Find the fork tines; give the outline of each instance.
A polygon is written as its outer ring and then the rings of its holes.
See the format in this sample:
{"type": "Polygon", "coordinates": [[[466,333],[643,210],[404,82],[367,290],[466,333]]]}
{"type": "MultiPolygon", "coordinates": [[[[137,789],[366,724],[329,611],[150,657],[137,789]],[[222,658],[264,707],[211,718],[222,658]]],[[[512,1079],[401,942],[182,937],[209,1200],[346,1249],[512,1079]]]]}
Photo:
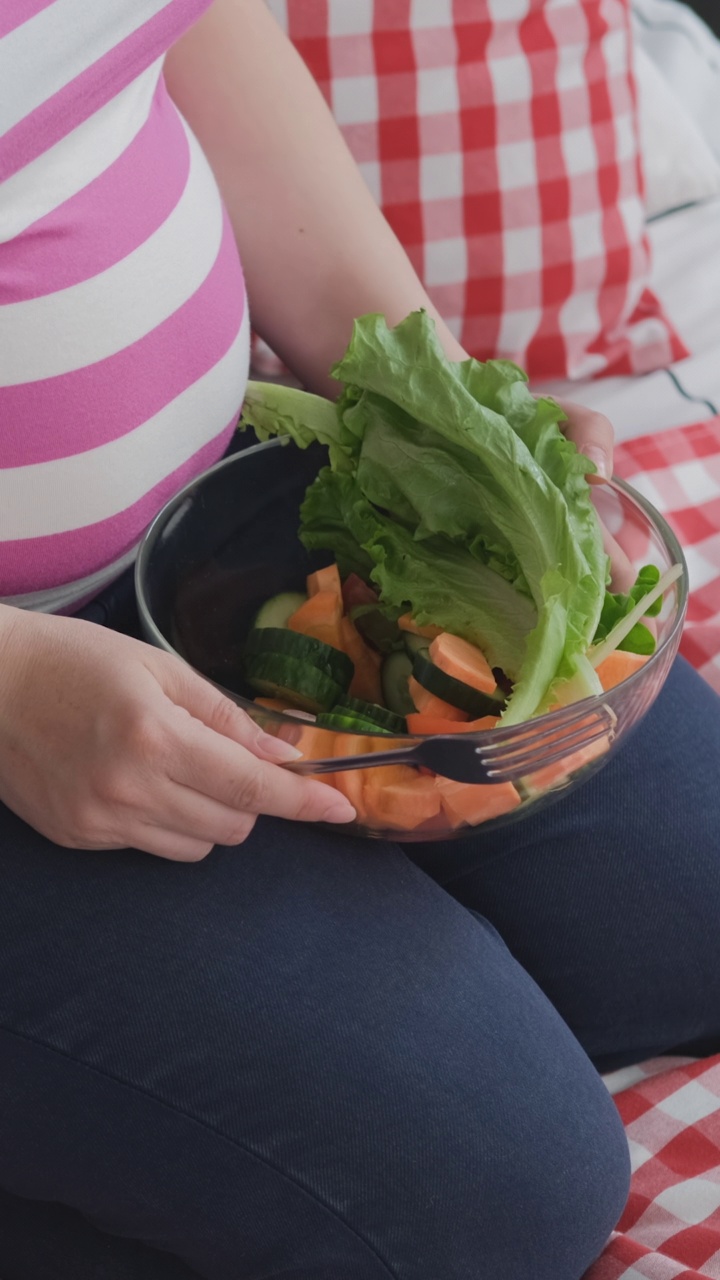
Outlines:
{"type": "Polygon", "coordinates": [[[483,765],[492,777],[516,777],[533,772],[561,761],[572,754],[577,753],[601,740],[606,738],[608,747],[612,741],[617,718],[612,709],[605,705],[591,711],[579,708],[572,714],[563,716],[561,723],[548,724],[546,720],[535,728],[529,725],[527,734],[519,736],[516,728],[510,729],[500,742],[494,732],[495,741],[477,749],[483,765]]]}

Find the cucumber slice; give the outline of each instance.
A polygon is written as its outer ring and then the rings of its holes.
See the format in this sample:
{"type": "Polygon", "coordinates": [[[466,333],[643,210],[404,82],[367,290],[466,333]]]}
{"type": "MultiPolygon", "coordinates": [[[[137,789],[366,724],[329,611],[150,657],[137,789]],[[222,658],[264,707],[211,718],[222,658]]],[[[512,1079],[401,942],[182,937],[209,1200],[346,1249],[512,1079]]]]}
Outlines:
{"type": "Polygon", "coordinates": [[[408,731],[404,717],[398,715],[377,704],[354,698],[347,695],[339,700],[338,708],[334,708],[333,711],[342,709],[346,713],[348,712],[372,723],[393,733],[404,734],[408,731]]]}
{"type": "Polygon", "coordinates": [[[404,717],[414,712],[415,708],[408,689],[408,681],[413,672],[413,661],[406,652],[396,652],[391,654],[385,659],[381,671],[381,682],[384,698],[389,709],[398,715],[404,717]]]}
{"type": "Polygon", "coordinates": [[[402,632],[403,640],[406,651],[413,660],[418,653],[426,654],[429,649],[430,641],[426,637],[420,636],[410,632],[402,632]]]}
{"type": "Polygon", "coordinates": [[[390,731],[374,723],[363,719],[348,712],[343,714],[344,708],[338,707],[329,712],[319,714],[315,722],[317,727],[343,732],[355,732],[361,734],[371,733],[389,735],[390,731]]]}
{"type": "Polygon", "coordinates": [[[300,709],[315,712],[327,711],[336,704],[343,691],[342,687],[328,675],[316,667],[282,654],[269,653],[248,656],[245,663],[245,672],[248,683],[258,692],[270,697],[287,700],[300,709]]]}
{"type": "Polygon", "coordinates": [[[444,672],[427,658],[422,652],[415,655],[412,674],[419,684],[429,692],[444,701],[466,712],[474,719],[490,715],[499,715],[505,703],[503,698],[483,693],[444,672]]]}
{"type": "Polygon", "coordinates": [[[279,628],[268,626],[251,630],[246,641],[245,654],[251,656],[262,654],[276,654],[291,657],[304,664],[316,667],[327,675],[344,689],[348,688],[354,673],[354,665],[349,657],[343,652],[315,638],[306,636],[286,628],[279,628]]]}
{"type": "Polygon", "coordinates": [[[292,592],[283,592],[272,597],[263,604],[257,614],[253,624],[253,628],[285,628],[289,619],[306,601],[307,597],[304,593],[292,592]]]}

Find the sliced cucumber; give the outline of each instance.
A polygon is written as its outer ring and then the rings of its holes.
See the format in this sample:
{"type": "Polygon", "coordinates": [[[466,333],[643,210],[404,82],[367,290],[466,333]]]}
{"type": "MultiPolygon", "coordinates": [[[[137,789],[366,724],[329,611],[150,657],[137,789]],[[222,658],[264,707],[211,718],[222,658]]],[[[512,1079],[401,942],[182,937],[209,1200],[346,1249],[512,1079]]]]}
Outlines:
{"type": "Polygon", "coordinates": [[[419,684],[430,693],[442,700],[466,712],[474,719],[490,715],[499,715],[504,705],[504,698],[483,693],[447,674],[420,652],[415,655],[412,674],[419,684]]]}
{"type": "Polygon", "coordinates": [[[402,635],[405,649],[412,659],[419,653],[426,654],[429,649],[431,641],[425,637],[409,632],[403,630],[402,635]]]}
{"type": "Polygon", "coordinates": [[[365,734],[370,733],[388,735],[390,731],[377,724],[363,719],[348,712],[343,714],[344,708],[338,707],[329,712],[319,714],[315,722],[316,726],[341,732],[353,732],[365,734]]]}
{"type": "Polygon", "coordinates": [[[350,616],[364,640],[380,652],[384,654],[388,654],[403,647],[403,634],[393,619],[389,617],[381,608],[371,604],[361,604],[351,609],[350,616]]]}
{"type": "Polygon", "coordinates": [[[385,659],[381,671],[381,681],[384,699],[389,709],[398,715],[404,717],[414,712],[415,708],[408,689],[408,681],[413,672],[413,661],[406,652],[396,652],[391,654],[385,659]]]}
{"type": "Polygon", "coordinates": [[[326,673],[313,666],[286,655],[269,653],[248,656],[245,662],[245,672],[248,683],[258,692],[266,696],[289,701],[298,708],[312,712],[326,711],[335,705],[344,692],[343,688],[326,673]]]}
{"type": "Polygon", "coordinates": [[[393,733],[405,734],[407,729],[405,718],[377,704],[345,695],[339,702],[338,708],[371,722],[393,733]]]}
{"type": "Polygon", "coordinates": [[[251,629],[246,642],[245,653],[249,656],[271,653],[291,657],[302,663],[316,667],[328,675],[344,689],[348,688],[354,673],[354,665],[349,657],[343,652],[315,638],[306,636],[286,628],[267,627],[251,629]]]}
{"type": "Polygon", "coordinates": [[[253,624],[253,628],[285,628],[290,617],[306,602],[307,598],[306,594],[295,592],[283,592],[272,597],[263,604],[257,614],[253,624]]]}

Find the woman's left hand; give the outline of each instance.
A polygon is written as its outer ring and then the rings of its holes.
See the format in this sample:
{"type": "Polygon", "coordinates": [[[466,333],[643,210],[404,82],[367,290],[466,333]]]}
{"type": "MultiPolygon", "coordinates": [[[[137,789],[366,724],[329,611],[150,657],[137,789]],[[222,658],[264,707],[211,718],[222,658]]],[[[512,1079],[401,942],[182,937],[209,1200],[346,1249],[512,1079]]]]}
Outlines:
{"type": "MultiPolygon", "coordinates": [[[[567,421],[561,424],[564,434],[576,445],[577,449],[595,465],[595,472],[588,472],[587,478],[590,485],[599,485],[608,481],[613,473],[614,430],[609,419],[602,414],[573,402],[558,400],[557,402],[567,415],[567,421]]],[[[601,521],[605,550],[610,559],[612,574],[611,584],[613,591],[627,592],[635,581],[635,572],[627,556],[601,521]]]]}
{"type": "Polygon", "coordinates": [[[591,484],[603,483],[611,478],[613,470],[614,430],[609,419],[602,414],[573,402],[562,400],[556,401],[567,415],[567,421],[560,425],[563,432],[594,465],[596,469],[595,473],[588,473],[588,480],[591,484]]]}

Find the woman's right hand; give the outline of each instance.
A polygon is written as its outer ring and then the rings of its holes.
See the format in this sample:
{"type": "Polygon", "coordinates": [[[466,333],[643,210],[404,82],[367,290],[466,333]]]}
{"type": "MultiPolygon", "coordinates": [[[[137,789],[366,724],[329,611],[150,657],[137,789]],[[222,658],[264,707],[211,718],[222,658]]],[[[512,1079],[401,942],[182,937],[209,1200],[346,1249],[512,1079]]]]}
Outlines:
{"type": "Polygon", "coordinates": [[[215,844],[234,845],[247,839],[259,813],[304,821],[349,822],[356,814],[347,800],[328,785],[284,771],[277,765],[297,755],[287,744],[266,734],[238,707],[179,659],[141,642],[81,620],[27,612],[0,606],[0,801],[58,845],[96,850],[131,847],[178,861],[199,861],[215,844]]]}

